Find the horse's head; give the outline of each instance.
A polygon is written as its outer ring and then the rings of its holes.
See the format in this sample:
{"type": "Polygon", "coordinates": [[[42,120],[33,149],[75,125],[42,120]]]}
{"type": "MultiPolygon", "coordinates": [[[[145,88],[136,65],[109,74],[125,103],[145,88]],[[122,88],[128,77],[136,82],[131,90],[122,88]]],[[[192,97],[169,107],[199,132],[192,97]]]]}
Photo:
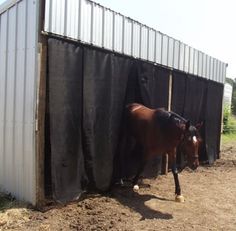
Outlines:
{"type": "Polygon", "coordinates": [[[195,126],[190,125],[188,121],[188,125],[186,127],[182,141],[180,144],[179,149],[180,151],[184,156],[187,161],[187,166],[194,170],[195,169],[199,166],[199,149],[202,141],[200,136],[199,129],[201,128],[202,124],[203,123],[200,123],[195,126]]]}

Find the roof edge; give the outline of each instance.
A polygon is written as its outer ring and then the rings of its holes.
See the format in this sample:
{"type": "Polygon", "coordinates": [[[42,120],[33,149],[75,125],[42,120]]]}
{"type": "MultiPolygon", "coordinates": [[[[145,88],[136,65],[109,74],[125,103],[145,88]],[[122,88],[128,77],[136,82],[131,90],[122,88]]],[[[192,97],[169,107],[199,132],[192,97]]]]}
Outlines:
{"type": "Polygon", "coordinates": [[[0,5],[0,14],[4,13],[6,11],[13,6],[19,2],[23,0],[8,0],[6,1],[1,4],[0,5]]]}

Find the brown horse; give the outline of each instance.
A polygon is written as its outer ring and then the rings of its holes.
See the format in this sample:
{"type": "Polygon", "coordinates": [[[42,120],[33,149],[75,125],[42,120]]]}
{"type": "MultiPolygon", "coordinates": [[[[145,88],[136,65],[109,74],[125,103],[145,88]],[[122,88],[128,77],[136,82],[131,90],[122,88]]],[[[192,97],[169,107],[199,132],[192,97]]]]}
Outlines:
{"type": "Polygon", "coordinates": [[[139,177],[145,166],[148,160],[158,155],[168,154],[169,163],[174,177],[175,185],[175,193],[177,196],[181,195],[181,191],[178,176],[178,172],[176,162],[177,148],[187,159],[187,164],[190,168],[195,169],[199,166],[198,153],[201,139],[198,131],[201,125],[197,125],[196,127],[190,125],[190,122],[177,114],[163,109],[150,109],[140,104],[134,103],[127,105],[127,120],[129,133],[135,140],[141,152],[141,160],[136,174],[133,180],[134,189],[138,188],[137,184],[139,177]]]}

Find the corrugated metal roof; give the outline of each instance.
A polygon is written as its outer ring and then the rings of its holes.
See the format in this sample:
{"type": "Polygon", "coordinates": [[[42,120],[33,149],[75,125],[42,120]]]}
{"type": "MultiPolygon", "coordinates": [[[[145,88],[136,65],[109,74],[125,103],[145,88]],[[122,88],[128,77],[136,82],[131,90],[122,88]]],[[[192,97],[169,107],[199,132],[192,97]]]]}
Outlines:
{"type": "Polygon", "coordinates": [[[0,77],[0,186],[1,190],[10,192],[15,196],[20,199],[35,203],[36,195],[35,160],[35,100],[36,92],[37,54],[37,19],[38,11],[37,6],[38,2],[31,0],[24,0],[20,1],[8,1],[0,9],[0,77]]]}
{"type": "Polygon", "coordinates": [[[226,69],[227,64],[218,60],[175,39],[138,22],[89,0],[46,0],[45,21],[44,31],[55,34],[83,42],[134,57],[163,65],[172,68],[219,82],[225,82],[226,69]]]}

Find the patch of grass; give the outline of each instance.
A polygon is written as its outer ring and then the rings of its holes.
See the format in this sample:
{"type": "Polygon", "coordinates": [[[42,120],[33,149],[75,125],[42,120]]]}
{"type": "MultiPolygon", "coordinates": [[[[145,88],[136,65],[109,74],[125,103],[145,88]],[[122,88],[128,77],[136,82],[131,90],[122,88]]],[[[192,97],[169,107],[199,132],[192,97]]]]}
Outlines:
{"type": "Polygon", "coordinates": [[[221,137],[221,143],[226,144],[226,143],[235,142],[236,144],[236,133],[225,133],[227,134],[222,134],[221,137]]]}

